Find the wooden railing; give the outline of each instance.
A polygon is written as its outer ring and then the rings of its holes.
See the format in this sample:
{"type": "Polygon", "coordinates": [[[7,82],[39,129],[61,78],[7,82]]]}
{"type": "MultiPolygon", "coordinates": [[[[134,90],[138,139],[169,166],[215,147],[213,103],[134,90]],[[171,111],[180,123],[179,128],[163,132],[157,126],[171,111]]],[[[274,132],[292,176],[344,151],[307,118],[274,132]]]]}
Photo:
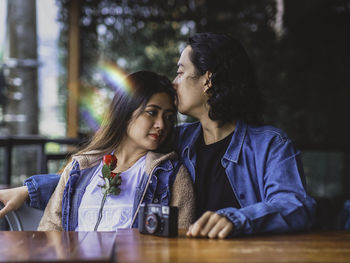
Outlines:
{"type": "Polygon", "coordinates": [[[12,151],[15,146],[26,146],[32,145],[37,147],[37,161],[38,173],[47,173],[48,171],[47,164],[49,160],[62,160],[66,158],[69,154],[69,152],[56,154],[47,153],[45,150],[46,143],[56,143],[62,145],[69,145],[80,146],[84,140],[76,138],[66,138],[52,139],[41,136],[31,135],[27,136],[0,136],[0,148],[4,148],[4,159],[2,176],[3,176],[2,180],[3,184],[7,185],[11,185],[12,159],[12,151]]]}

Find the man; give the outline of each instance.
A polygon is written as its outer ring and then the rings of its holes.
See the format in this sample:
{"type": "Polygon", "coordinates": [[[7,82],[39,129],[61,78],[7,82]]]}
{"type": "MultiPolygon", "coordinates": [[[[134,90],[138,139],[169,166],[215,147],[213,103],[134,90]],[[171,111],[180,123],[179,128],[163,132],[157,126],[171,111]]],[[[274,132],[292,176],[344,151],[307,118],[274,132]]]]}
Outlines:
{"type": "Polygon", "coordinates": [[[179,152],[185,165],[189,170],[193,180],[197,202],[197,221],[188,229],[187,236],[203,236],[224,238],[229,235],[249,234],[267,232],[281,232],[305,229],[312,224],[315,204],[314,200],[307,195],[304,188],[304,177],[300,160],[300,152],[295,150],[291,142],[283,132],[271,126],[262,126],[262,102],[260,93],[256,85],[252,67],[244,49],[238,41],[225,34],[201,33],[189,38],[189,44],[182,53],[178,63],[178,69],[174,84],[179,100],[178,107],[180,112],[197,118],[198,122],[181,126],[179,130],[179,152]]]}

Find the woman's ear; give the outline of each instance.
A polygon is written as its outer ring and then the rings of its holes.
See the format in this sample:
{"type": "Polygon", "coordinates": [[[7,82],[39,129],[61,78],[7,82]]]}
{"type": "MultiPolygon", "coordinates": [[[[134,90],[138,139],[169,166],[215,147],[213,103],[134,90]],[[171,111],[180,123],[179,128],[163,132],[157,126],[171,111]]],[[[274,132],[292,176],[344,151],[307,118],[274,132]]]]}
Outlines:
{"type": "Polygon", "coordinates": [[[208,92],[212,86],[211,77],[212,77],[212,73],[208,71],[206,71],[205,76],[204,92],[207,93],[208,93],[208,92]]]}

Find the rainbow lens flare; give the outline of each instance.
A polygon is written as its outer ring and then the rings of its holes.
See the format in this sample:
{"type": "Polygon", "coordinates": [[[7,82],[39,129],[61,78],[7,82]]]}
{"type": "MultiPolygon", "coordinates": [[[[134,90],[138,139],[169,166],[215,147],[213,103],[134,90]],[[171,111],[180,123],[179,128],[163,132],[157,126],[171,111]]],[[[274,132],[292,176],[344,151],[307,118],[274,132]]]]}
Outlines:
{"type": "Polygon", "coordinates": [[[113,63],[109,62],[104,62],[99,65],[99,69],[102,74],[104,81],[114,89],[117,91],[117,90],[122,91],[128,94],[132,95],[132,91],[130,83],[129,84],[125,78],[127,74],[119,68],[113,63]]]}
{"type": "MultiPolygon", "coordinates": [[[[102,122],[103,116],[112,98],[110,92],[104,92],[99,88],[89,86],[91,87],[87,87],[88,92],[84,92],[86,93],[80,98],[80,115],[85,124],[93,131],[97,131],[102,122]]],[[[108,86],[116,92],[121,92],[132,96],[133,92],[132,91],[131,86],[126,79],[127,74],[115,64],[111,62],[104,61],[96,67],[96,71],[100,74],[101,78],[105,83],[108,86]]]]}

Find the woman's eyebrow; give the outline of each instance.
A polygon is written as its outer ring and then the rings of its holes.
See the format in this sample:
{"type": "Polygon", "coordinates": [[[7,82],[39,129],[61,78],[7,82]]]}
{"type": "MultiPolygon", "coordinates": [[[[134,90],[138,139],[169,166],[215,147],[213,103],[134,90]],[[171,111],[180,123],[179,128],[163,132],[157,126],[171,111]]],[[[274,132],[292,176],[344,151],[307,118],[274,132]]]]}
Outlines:
{"type": "MultiPolygon", "coordinates": [[[[158,105],[154,104],[150,104],[146,106],[146,108],[149,107],[153,107],[161,110],[162,108],[158,105]]],[[[165,111],[177,112],[176,111],[175,109],[165,109],[165,111]]]]}
{"type": "Polygon", "coordinates": [[[158,109],[162,109],[161,108],[159,105],[153,104],[149,104],[145,106],[148,107],[154,107],[158,109]]]}

